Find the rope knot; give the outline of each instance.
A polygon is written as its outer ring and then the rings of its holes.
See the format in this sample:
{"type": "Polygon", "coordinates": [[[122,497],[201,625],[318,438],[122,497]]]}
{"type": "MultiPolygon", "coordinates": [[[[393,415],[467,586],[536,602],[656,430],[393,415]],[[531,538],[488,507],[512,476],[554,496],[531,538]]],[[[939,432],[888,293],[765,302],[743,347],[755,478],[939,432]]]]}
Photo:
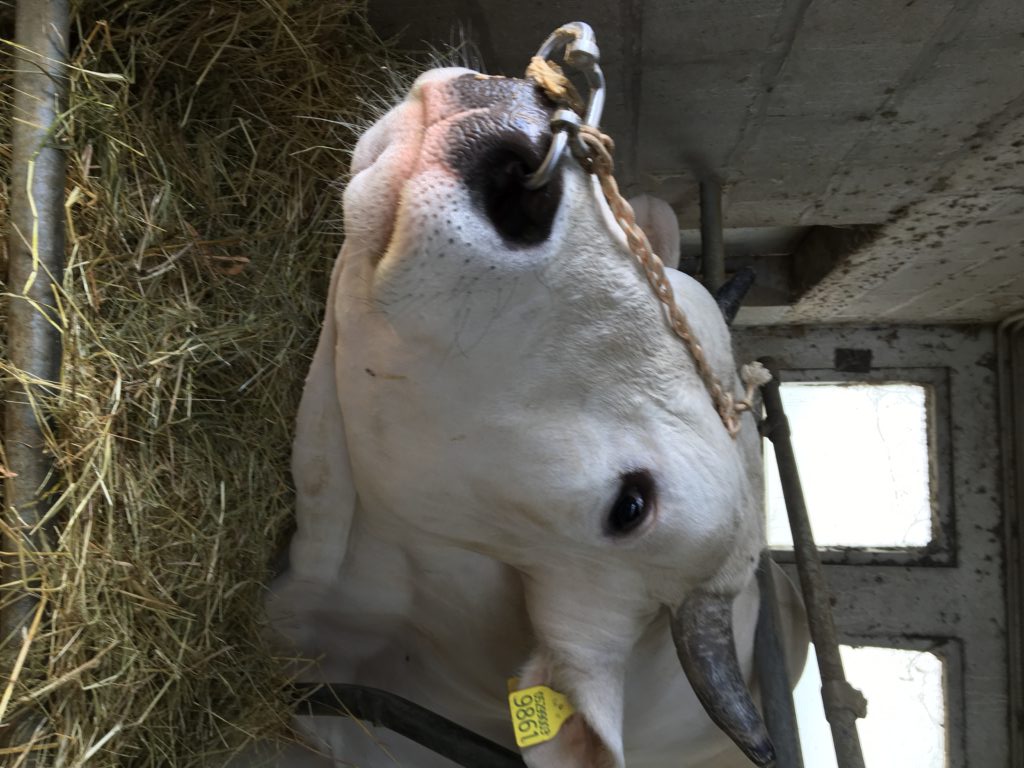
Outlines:
{"type": "Polygon", "coordinates": [[[558,64],[538,56],[533,56],[526,70],[526,78],[534,80],[541,88],[547,97],[560,106],[566,106],[582,116],[585,107],[584,102],[578,91],[558,64]]]}

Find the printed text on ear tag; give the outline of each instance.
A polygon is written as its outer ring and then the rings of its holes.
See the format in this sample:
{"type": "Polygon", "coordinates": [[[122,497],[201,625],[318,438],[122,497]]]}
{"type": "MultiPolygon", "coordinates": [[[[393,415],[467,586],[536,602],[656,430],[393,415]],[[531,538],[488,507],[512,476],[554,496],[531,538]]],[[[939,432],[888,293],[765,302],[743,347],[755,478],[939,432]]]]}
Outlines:
{"type": "Polygon", "coordinates": [[[565,696],[543,685],[510,692],[508,696],[513,726],[517,745],[521,748],[543,743],[554,738],[565,721],[575,711],[565,696]]]}

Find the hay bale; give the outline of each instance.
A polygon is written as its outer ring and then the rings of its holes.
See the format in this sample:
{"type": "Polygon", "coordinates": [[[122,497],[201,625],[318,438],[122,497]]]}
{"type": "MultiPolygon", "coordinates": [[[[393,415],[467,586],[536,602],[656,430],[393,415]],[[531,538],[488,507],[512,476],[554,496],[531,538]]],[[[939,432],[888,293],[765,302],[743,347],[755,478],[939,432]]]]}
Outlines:
{"type": "MultiPolygon", "coordinates": [[[[327,273],[342,241],[336,181],[359,130],[382,109],[411,69],[373,35],[360,0],[167,3],[160,0],[80,0],[73,12],[71,95],[67,118],[69,241],[65,283],[64,378],[56,404],[58,488],[50,552],[32,555],[41,569],[45,614],[35,633],[6,644],[6,670],[23,646],[28,651],[24,665],[7,686],[2,722],[29,724],[0,760],[8,765],[24,764],[31,755],[52,766],[191,766],[232,751],[252,737],[284,733],[288,709],[279,668],[260,635],[261,603],[271,560],[284,541],[293,501],[287,466],[294,413],[321,316],[327,273]]],[[[3,113],[0,161],[9,176],[9,114],[3,113]]],[[[19,375],[5,364],[0,374],[8,384],[19,375]]],[[[1,188],[0,222],[6,217],[6,190],[1,188]]]]}

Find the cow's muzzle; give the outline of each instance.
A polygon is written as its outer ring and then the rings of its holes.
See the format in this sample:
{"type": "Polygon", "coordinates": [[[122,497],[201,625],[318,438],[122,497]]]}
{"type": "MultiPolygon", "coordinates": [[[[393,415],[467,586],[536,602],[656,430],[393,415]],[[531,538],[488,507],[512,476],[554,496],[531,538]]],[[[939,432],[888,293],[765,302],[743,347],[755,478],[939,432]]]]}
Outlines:
{"type": "Polygon", "coordinates": [[[554,107],[532,82],[519,79],[465,75],[448,83],[453,102],[466,111],[466,115],[453,123],[449,131],[450,146],[447,162],[466,184],[472,200],[510,247],[526,247],[544,242],[549,238],[562,197],[561,173],[555,174],[550,183],[539,189],[528,189],[526,179],[542,164],[552,139],[548,121],[554,107]]]}

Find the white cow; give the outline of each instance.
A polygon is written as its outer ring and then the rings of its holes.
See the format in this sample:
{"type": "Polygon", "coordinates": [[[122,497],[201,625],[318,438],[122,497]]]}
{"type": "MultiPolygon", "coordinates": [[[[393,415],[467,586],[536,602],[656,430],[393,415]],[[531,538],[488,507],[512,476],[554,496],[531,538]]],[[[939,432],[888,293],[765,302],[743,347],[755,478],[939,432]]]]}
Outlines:
{"type": "MultiPolygon", "coordinates": [[[[548,139],[549,107],[527,81],[483,77],[464,69],[440,69],[422,75],[404,100],[360,138],[344,200],[346,242],[331,279],[326,317],[301,404],[293,460],[299,507],[288,572],[276,583],[269,607],[273,625],[305,656],[320,659],[306,679],[373,685],[399,694],[513,748],[505,680],[518,674],[522,685],[545,684],[567,696],[577,711],[553,740],[523,751],[530,768],[651,768],[750,765],[708,717],[693,692],[701,689],[726,728],[755,756],[767,750],[759,725],[744,725],[743,700],[718,690],[708,667],[735,668],[707,623],[732,614],[740,673],[750,680],[758,594],[753,570],[763,544],[760,459],[756,429],[749,414],[738,439],[729,437],[683,343],[673,335],[591,177],[567,160],[553,182],[535,193],[522,188],[523,172],[539,163],[548,139]],[[677,613],[682,654],[711,656],[684,676],[668,624],[677,613]]],[[[441,767],[452,764],[399,737],[341,718],[315,718],[301,724],[312,751],[291,750],[280,764],[441,767]]],[[[670,269],[673,288],[722,383],[737,389],[729,332],[712,297],[690,277],[670,269]]],[[[785,588],[783,598],[796,673],[804,662],[798,600],[785,588]]]]}

